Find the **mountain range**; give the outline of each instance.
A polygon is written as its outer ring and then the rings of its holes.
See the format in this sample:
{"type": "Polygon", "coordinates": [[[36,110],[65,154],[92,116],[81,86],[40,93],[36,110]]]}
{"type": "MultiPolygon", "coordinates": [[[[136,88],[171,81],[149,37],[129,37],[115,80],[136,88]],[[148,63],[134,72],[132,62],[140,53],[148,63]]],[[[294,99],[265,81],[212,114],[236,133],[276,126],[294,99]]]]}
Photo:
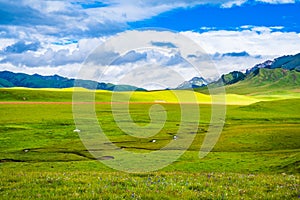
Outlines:
{"type": "MultiPolygon", "coordinates": [[[[223,74],[218,80],[210,83],[202,77],[195,77],[188,81],[186,81],[179,85],[176,89],[192,89],[200,92],[207,93],[209,88],[216,88],[225,85],[226,91],[238,94],[255,93],[262,91],[265,92],[270,92],[282,89],[286,90],[289,89],[300,89],[300,53],[295,55],[282,56],[273,60],[268,60],[262,63],[256,65],[244,73],[239,71],[233,71],[227,74],[223,74]]],[[[2,71],[0,74],[0,87],[17,87],[40,88],[69,88],[74,86],[75,80],[56,75],[50,76],[42,76],[37,74],[31,75],[20,73],[15,73],[7,71],[2,71]]],[[[81,87],[89,89],[95,89],[115,91],[145,91],[145,89],[129,85],[116,85],[109,83],[98,82],[89,80],[77,80],[81,87]]]]}
{"type": "Polygon", "coordinates": [[[209,82],[202,77],[195,77],[191,79],[191,80],[183,82],[183,83],[179,85],[176,89],[184,89],[197,88],[201,87],[206,86],[209,82]]]}
{"type": "MultiPolygon", "coordinates": [[[[43,76],[36,74],[30,75],[22,73],[15,73],[7,71],[2,71],[0,74],[0,87],[17,87],[40,88],[67,88],[74,87],[75,79],[70,79],[56,75],[50,76],[43,76]]],[[[116,85],[109,83],[98,82],[89,80],[76,80],[78,84],[82,87],[89,89],[94,89],[114,91],[145,91],[145,89],[129,85],[116,85]]]]}
{"type": "Polygon", "coordinates": [[[272,92],[282,90],[291,90],[300,88],[300,52],[299,54],[293,55],[284,56],[277,58],[272,61],[268,60],[262,63],[256,65],[244,73],[239,71],[233,71],[227,74],[223,74],[218,80],[210,83],[204,86],[199,87],[193,90],[201,92],[207,93],[209,88],[214,88],[222,86],[225,86],[227,92],[232,93],[240,94],[244,94],[264,92],[272,92]]]}

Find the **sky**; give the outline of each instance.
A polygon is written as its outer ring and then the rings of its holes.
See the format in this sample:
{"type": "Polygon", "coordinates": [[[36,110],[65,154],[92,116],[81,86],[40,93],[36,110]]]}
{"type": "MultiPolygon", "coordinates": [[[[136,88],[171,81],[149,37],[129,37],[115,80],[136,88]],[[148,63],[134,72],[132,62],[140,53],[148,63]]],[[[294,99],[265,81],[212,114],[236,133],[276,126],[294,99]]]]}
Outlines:
{"type": "MultiPolygon", "coordinates": [[[[82,64],[95,49],[117,35],[127,31],[145,29],[149,27],[153,29],[166,29],[177,33],[193,41],[201,47],[205,53],[209,55],[219,74],[227,73],[234,70],[244,71],[259,63],[285,55],[292,55],[300,52],[300,0],[179,0],[166,0],[162,1],[154,0],[105,0],[101,1],[69,0],[62,1],[48,0],[18,0],[12,1],[0,0],[0,71],[6,70],[31,74],[52,75],[56,74],[67,77],[76,78],[81,68],[82,64]]],[[[125,74],[136,66],[144,66],[151,71],[160,70],[166,67],[170,70],[176,69],[185,81],[193,77],[196,73],[182,64],[181,54],[172,52],[167,53],[150,49],[138,51],[130,50],[117,61],[110,66],[109,73],[103,81],[117,83],[123,78],[125,74]],[[152,64],[163,66],[159,69],[155,67],[151,68],[152,64]]],[[[167,77],[175,80],[167,86],[172,87],[179,83],[175,77],[167,77]]],[[[217,77],[207,76],[206,79],[216,79],[217,77]]],[[[156,42],[156,46],[164,46],[156,42]]],[[[135,73],[141,76],[144,73],[135,73]]]]}

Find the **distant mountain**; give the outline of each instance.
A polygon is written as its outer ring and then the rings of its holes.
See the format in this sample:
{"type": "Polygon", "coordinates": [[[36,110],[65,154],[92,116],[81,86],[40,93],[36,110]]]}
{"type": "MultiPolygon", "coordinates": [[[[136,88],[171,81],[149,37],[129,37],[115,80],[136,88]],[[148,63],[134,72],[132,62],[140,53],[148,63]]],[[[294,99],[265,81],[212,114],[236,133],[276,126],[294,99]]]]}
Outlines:
{"type": "Polygon", "coordinates": [[[246,75],[243,73],[238,71],[235,71],[231,72],[227,74],[223,74],[221,77],[218,81],[212,83],[212,85],[220,86],[225,85],[230,85],[238,82],[245,79],[246,75]]]}
{"type": "MultiPolygon", "coordinates": [[[[285,90],[291,90],[300,88],[300,54],[295,55],[284,56],[274,59],[273,61],[269,60],[255,66],[248,70],[244,73],[238,71],[234,71],[227,74],[222,75],[221,78],[214,82],[209,84],[209,88],[219,87],[225,84],[227,93],[245,94],[256,93],[264,93],[285,90]]],[[[203,87],[196,90],[198,91],[206,93],[208,92],[207,87],[203,87]]]]}
{"type": "Polygon", "coordinates": [[[257,69],[264,68],[271,68],[271,66],[274,62],[275,61],[268,60],[263,63],[258,64],[253,67],[254,68],[248,69],[246,71],[246,75],[251,73],[257,70],[257,69]]]}
{"type": "Polygon", "coordinates": [[[176,89],[189,89],[202,87],[207,85],[208,83],[208,81],[201,77],[195,77],[191,79],[191,80],[183,82],[183,83],[179,85],[176,89]]]}
{"type": "Polygon", "coordinates": [[[293,70],[300,71],[300,53],[295,55],[290,55],[277,58],[274,61],[270,67],[270,69],[283,68],[281,69],[293,70]]]}
{"type": "Polygon", "coordinates": [[[241,72],[237,71],[230,72],[229,74],[222,75],[220,79],[216,82],[214,84],[218,83],[222,83],[225,85],[230,85],[247,79],[252,79],[257,76],[260,77],[265,77],[263,78],[259,78],[259,83],[266,82],[274,83],[274,81],[277,81],[283,78],[294,71],[296,72],[300,72],[300,53],[295,55],[284,56],[274,59],[274,61],[269,60],[262,63],[256,65],[250,69],[246,70],[245,74],[241,72]]]}
{"type": "MultiPolygon", "coordinates": [[[[50,76],[44,76],[36,74],[32,75],[21,73],[15,73],[7,71],[2,71],[0,74],[0,87],[17,87],[40,88],[67,88],[74,87],[75,79],[70,79],[56,75],[50,76]]],[[[99,83],[95,81],[85,80],[77,80],[81,87],[89,89],[95,89],[115,91],[145,91],[145,89],[133,86],[127,85],[116,85],[109,83],[99,83]]]]}
{"type": "Polygon", "coordinates": [[[254,67],[246,71],[246,74],[249,74],[254,71],[261,68],[274,69],[280,68],[289,70],[293,70],[300,71],[300,52],[299,54],[293,55],[284,56],[274,59],[274,61],[268,60],[263,63],[255,65],[254,67]]]}

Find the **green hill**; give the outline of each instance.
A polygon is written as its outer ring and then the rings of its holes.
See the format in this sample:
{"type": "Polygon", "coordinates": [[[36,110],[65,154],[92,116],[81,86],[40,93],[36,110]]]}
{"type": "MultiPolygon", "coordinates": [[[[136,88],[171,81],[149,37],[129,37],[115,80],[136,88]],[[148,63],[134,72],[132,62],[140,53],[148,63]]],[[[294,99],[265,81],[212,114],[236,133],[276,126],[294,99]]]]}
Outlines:
{"type": "MultiPolygon", "coordinates": [[[[296,91],[297,92],[300,87],[300,72],[293,70],[288,70],[280,68],[274,69],[260,68],[250,74],[243,79],[233,84],[224,83],[226,93],[241,94],[245,95],[246,94],[253,94],[251,95],[260,94],[269,94],[284,93],[292,91],[296,91]]],[[[210,88],[214,88],[219,87],[223,84],[220,80],[216,82],[209,85],[210,88]]],[[[203,93],[208,93],[208,87],[204,87],[194,90],[203,93]]]]}
{"type": "Polygon", "coordinates": [[[195,89],[196,91],[204,93],[208,93],[208,88],[216,88],[224,85],[227,93],[242,94],[248,94],[257,95],[268,94],[285,93],[291,91],[297,91],[300,87],[300,54],[290,56],[285,56],[274,59],[274,61],[267,61],[263,63],[255,65],[254,67],[246,71],[246,73],[235,71],[222,75],[220,79],[212,83],[205,87],[195,89]]]}
{"type": "Polygon", "coordinates": [[[270,93],[274,93],[282,91],[293,90],[300,88],[300,72],[293,70],[292,71],[280,68],[274,69],[269,69],[261,68],[256,71],[248,76],[243,80],[231,85],[226,85],[226,93],[245,94],[256,94],[263,93],[265,94],[270,93]]]}
{"type": "Polygon", "coordinates": [[[70,79],[56,75],[50,76],[42,76],[37,74],[31,75],[26,74],[22,73],[15,73],[7,71],[2,71],[0,74],[0,87],[16,87],[39,88],[69,88],[74,87],[74,85],[89,89],[107,90],[112,91],[129,91],[140,90],[144,91],[146,89],[139,88],[134,86],[126,85],[116,85],[109,83],[98,82],[89,80],[80,80],[70,79]]]}

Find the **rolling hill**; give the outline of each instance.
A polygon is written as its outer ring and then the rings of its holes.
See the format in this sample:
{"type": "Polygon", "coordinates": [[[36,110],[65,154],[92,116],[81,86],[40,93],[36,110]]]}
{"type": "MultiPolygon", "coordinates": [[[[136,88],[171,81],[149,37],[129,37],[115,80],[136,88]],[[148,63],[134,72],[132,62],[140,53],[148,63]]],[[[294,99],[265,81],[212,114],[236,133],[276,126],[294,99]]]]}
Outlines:
{"type": "Polygon", "coordinates": [[[293,70],[288,70],[280,68],[273,69],[261,68],[245,77],[246,78],[234,84],[228,85],[226,87],[226,91],[229,93],[242,94],[246,94],[271,93],[290,90],[296,90],[300,88],[300,72],[293,70]]]}
{"type": "Polygon", "coordinates": [[[238,71],[234,71],[227,74],[222,75],[221,78],[216,81],[211,83],[207,86],[199,88],[194,90],[204,93],[208,93],[208,88],[216,88],[224,85],[227,93],[242,94],[272,94],[280,92],[294,91],[298,91],[300,87],[300,54],[295,54],[297,55],[284,56],[277,58],[272,61],[269,60],[263,63],[255,65],[253,68],[249,69],[244,73],[238,71]]]}

